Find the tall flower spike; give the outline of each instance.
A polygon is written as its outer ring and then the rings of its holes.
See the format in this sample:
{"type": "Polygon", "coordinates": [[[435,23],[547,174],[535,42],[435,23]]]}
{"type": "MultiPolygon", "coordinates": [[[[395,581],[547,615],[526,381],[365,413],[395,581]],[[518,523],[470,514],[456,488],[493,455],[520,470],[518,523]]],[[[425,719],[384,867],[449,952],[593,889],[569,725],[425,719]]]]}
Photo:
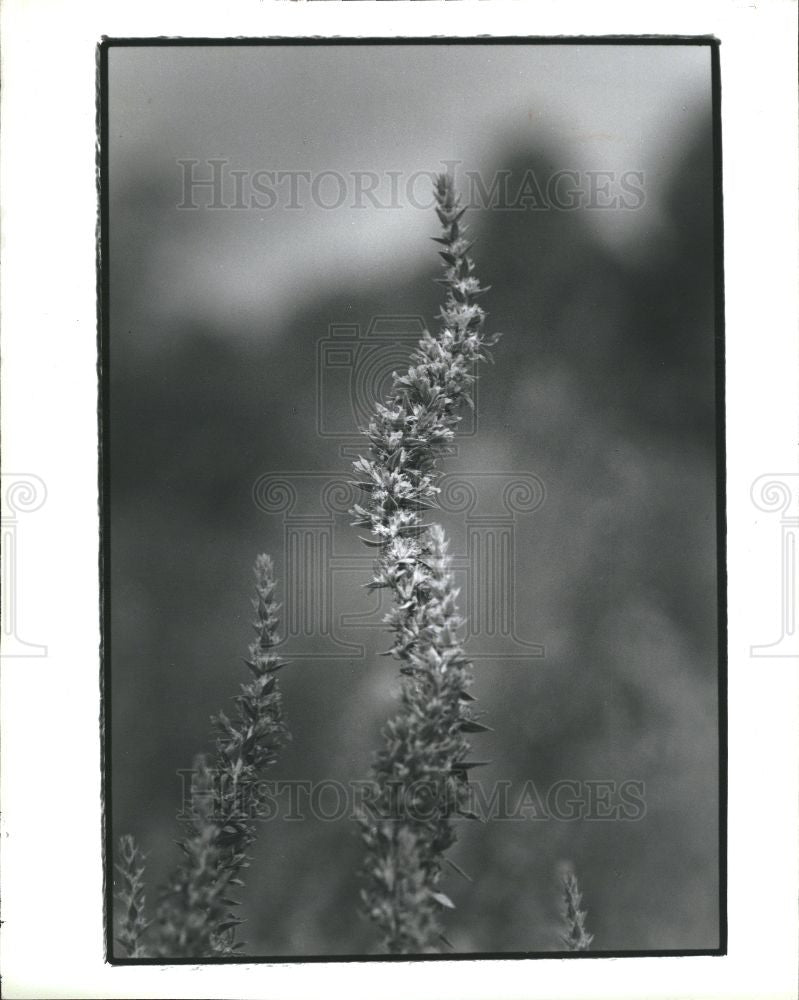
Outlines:
{"type": "Polygon", "coordinates": [[[265,769],[275,762],[280,748],[290,736],[283,720],[281,695],[275,674],[285,664],[273,651],[277,643],[278,605],[273,598],[276,586],[271,558],[261,554],[255,563],[256,597],[253,602],[255,638],[246,661],[252,679],[241,687],[241,693],[235,698],[236,716],[232,721],[223,711],[212,719],[216,734],[213,767],[209,767],[202,756],[195,761],[190,817],[186,824],[186,835],[178,844],[185,856],[165,892],[158,913],[158,953],[164,957],[197,957],[232,953],[243,945],[235,940],[236,929],[241,922],[234,911],[238,904],[234,892],[243,885],[239,875],[250,864],[246,852],[255,839],[255,815],[257,787],[265,769]]]}
{"type": "Polygon", "coordinates": [[[435,180],[436,210],[444,231],[436,240],[443,248],[445,302],[441,312],[442,326],[437,338],[425,331],[406,373],[394,375],[392,389],[364,432],[370,441],[370,458],[359,458],[355,465],[366,500],[353,508],[356,525],[370,529],[379,551],[371,587],[389,589],[395,605],[385,619],[393,635],[392,655],[399,661],[403,679],[399,710],[383,730],[383,745],[374,759],[371,811],[360,818],[361,833],[367,849],[364,870],[367,882],[362,894],[365,911],[378,927],[384,947],[391,953],[423,953],[437,950],[442,940],[440,915],[455,904],[439,889],[446,852],[457,840],[453,820],[468,815],[469,745],[464,734],[488,729],[473,717],[470,705],[471,666],[462,644],[455,590],[443,528],[425,521],[426,513],[437,506],[437,461],[450,450],[463,403],[469,404],[474,364],[486,357],[485,347],[496,340],[483,335],[485,313],[475,300],[484,290],[476,279],[462,220],[463,213],[448,175],[435,180]]]}

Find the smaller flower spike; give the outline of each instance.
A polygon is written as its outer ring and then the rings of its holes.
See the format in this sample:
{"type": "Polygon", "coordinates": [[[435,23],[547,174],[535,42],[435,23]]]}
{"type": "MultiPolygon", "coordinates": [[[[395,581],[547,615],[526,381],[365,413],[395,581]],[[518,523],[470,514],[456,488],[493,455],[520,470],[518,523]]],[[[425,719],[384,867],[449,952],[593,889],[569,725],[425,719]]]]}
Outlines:
{"type": "Polygon", "coordinates": [[[587,911],[581,910],[582,897],[576,876],[573,872],[568,872],[562,876],[562,885],[565,910],[564,917],[567,933],[561,937],[568,951],[579,951],[588,950],[593,940],[593,935],[587,933],[585,925],[587,911]]]}
{"type": "Polygon", "coordinates": [[[213,718],[216,737],[212,767],[201,756],[195,761],[190,818],[186,823],[186,835],[178,844],[185,856],[166,889],[158,911],[158,957],[196,957],[231,954],[243,944],[235,941],[236,929],[242,922],[233,910],[239,905],[234,892],[244,884],[239,876],[249,865],[247,851],[255,839],[255,809],[258,784],[267,768],[277,760],[278,751],[289,737],[282,713],[282,699],[275,674],[284,664],[276,652],[279,605],[273,600],[276,586],[271,558],[261,554],[255,564],[256,596],[253,601],[255,638],[245,661],[252,677],[234,700],[236,711],[232,720],[223,711],[213,718]]]}
{"type": "Polygon", "coordinates": [[[143,940],[149,924],[145,917],[146,902],[144,888],[144,857],[131,835],[124,835],[119,842],[119,862],[115,865],[120,877],[121,885],[116,895],[122,905],[121,926],[117,939],[124,949],[129,958],[144,958],[149,957],[143,940]]]}

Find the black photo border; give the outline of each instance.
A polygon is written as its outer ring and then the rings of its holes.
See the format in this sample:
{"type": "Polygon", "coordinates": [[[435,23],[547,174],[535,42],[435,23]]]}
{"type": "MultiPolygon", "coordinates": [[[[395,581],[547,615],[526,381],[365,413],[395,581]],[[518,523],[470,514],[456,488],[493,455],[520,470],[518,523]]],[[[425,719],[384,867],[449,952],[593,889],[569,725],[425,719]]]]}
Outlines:
{"type": "Polygon", "coordinates": [[[100,532],[101,724],[101,762],[105,961],[112,966],[141,966],[441,961],[545,959],[584,960],[627,958],[725,956],[728,948],[727,879],[727,804],[728,800],[726,490],[725,354],[720,41],[712,36],[611,35],[607,36],[353,37],[173,38],[169,37],[102,38],[97,45],[97,185],[98,189],[97,274],[98,372],[100,390],[98,403],[100,532]],[[110,293],[109,163],[108,152],[109,122],[108,54],[111,48],[146,47],[361,46],[430,45],[609,45],[708,46],[711,59],[713,180],[716,461],[716,510],[718,630],[719,874],[719,946],[713,949],[672,949],[569,952],[478,952],[423,955],[255,955],[197,958],[137,959],[114,956],[113,917],[114,910],[112,809],[111,704],[110,481],[109,335],[111,310],[110,293]]]}

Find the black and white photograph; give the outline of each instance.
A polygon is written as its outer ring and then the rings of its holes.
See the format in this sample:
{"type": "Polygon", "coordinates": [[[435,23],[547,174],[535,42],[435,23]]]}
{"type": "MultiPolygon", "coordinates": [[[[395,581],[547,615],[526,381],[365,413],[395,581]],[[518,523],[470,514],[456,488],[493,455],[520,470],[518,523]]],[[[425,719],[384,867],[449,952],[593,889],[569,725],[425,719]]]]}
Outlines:
{"type": "Polygon", "coordinates": [[[799,951],[799,631],[796,618],[799,455],[797,0],[653,2],[570,0],[360,0],[170,0],[170,4],[3,0],[0,20],[0,992],[18,1000],[795,1000],[799,951]]]}
{"type": "Polygon", "coordinates": [[[113,960],[658,953],[718,953],[724,946],[721,730],[723,683],[722,325],[713,43],[476,43],[116,44],[103,47],[105,230],[103,454],[108,944],[113,960]]]}

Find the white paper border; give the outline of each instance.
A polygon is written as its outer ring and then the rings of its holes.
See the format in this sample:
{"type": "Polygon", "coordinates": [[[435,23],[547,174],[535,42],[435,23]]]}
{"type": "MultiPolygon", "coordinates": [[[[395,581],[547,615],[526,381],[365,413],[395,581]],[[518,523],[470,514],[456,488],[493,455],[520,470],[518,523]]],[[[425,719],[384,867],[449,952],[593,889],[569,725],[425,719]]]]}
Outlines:
{"type": "Polygon", "coordinates": [[[581,3],[423,2],[336,4],[244,0],[231,9],[199,0],[70,3],[65,0],[6,0],[2,9],[2,219],[3,470],[36,474],[47,486],[47,499],[29,523],[18,581],[25,594],[24,627],[31,639],[47,645],[47,657],[3,660],[2,700],[3,888],[2,969],[6,997],[314,997],[331,995],[430,998],[595,997],[630,998],[795,997],[797,960],[797,659],[750,658],[750,646],[769,639],[777,617],[778,548],[774,525],[751,503],[750,487],[759,474],[797,471],[797,307],[796,4],[792,2],[581,3]],[[95,46],[100,37],[319,35],[713,35],[721,39],[726,293],[729,574],[729,955],[725,957],[232,966],[110,967],[103,964],[100,793],[95,248],[95,46]]]}

